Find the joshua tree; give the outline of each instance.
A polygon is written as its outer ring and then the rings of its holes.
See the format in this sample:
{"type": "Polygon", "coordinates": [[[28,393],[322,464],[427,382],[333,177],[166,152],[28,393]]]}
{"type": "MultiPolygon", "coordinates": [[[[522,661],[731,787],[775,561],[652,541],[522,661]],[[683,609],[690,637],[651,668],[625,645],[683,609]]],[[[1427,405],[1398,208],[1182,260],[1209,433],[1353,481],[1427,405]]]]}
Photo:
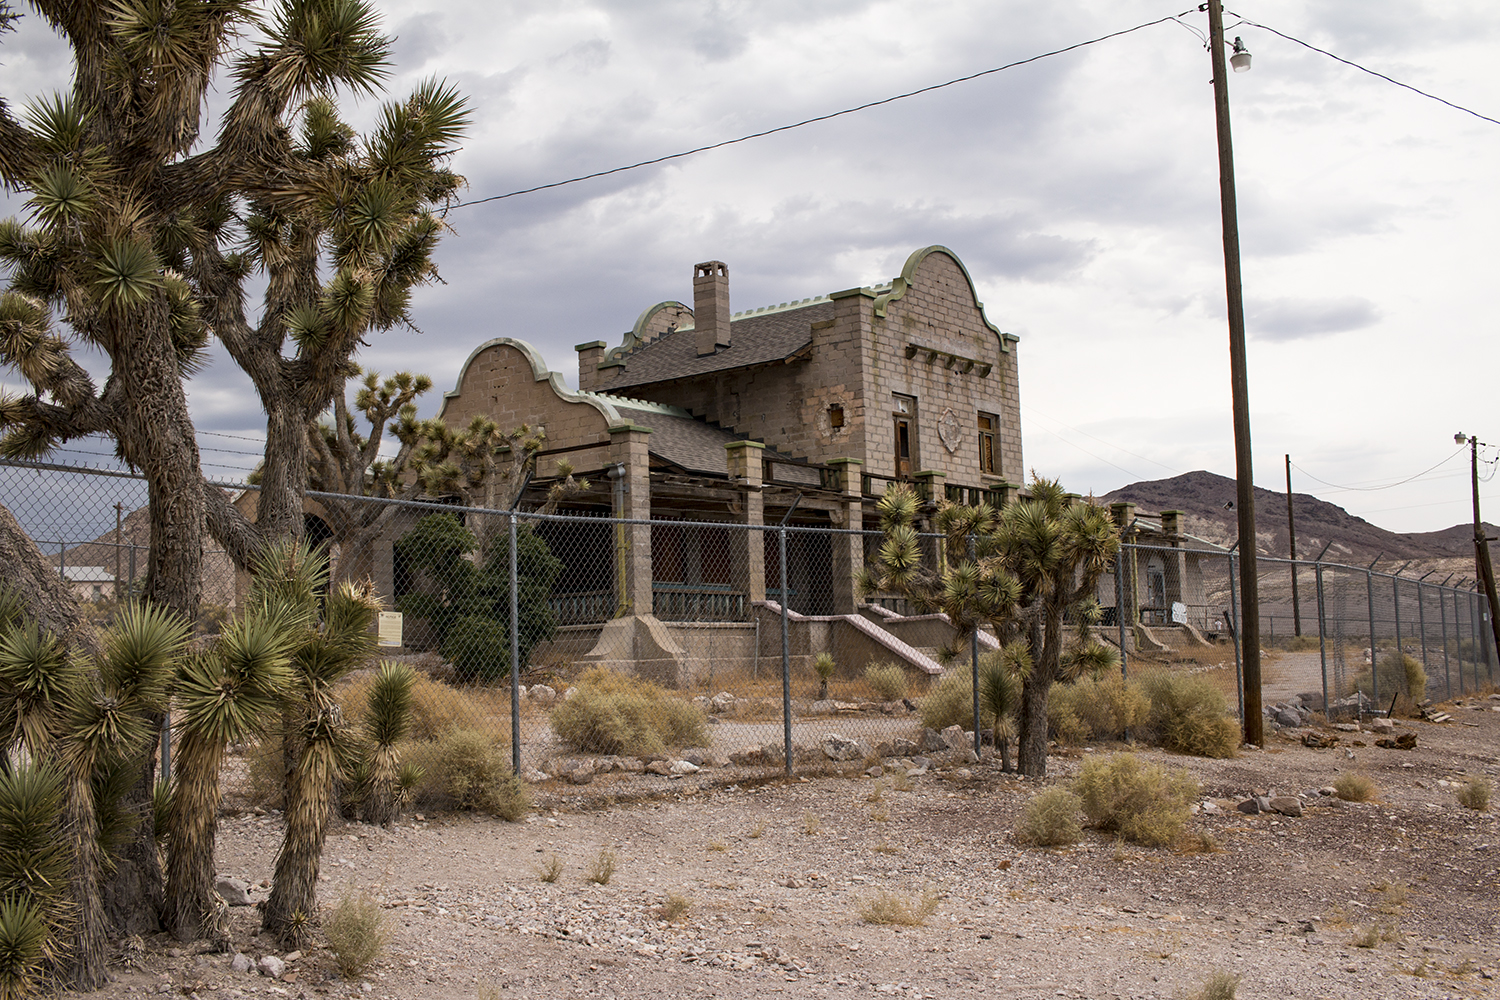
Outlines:
{"type": "Polygon", "coordinates": [[[1094,588],[1119,546],[1118,532],[1105,510],[1091,502],[1075,502],[1056,481],[1035,477],[1028,496],[997,512],[985,505],[974,507],[940,503],[933,519],[944,540],[938,562],[924,558],[918,527],[923,511],[923,499],[905,484],[894,484],[878,505],[885,542],[857,580],[862,594],[891,591],[906,595],[920,610],[942,610],[963,635],[987,622],[1008,652],[1007,660],[1021,679],[1019,769],[1023,774],[1041,776],[1046,770],[1047,700],[1053,682],[1072,673],[1102,669],[1115,654],[1095,641],[1089,628],[1100,616],[1094,588]],[[1075,641],[1065,650],[1063,622],[1070,614],[1081,627],[1075,641]]]}
{"type": "MultiPolygon", "coordinates": [[[[92,665],[73,657],[60,640],[17,615],[19,601],[9,592],[0,593],[0,759],[9,762],[17,749],[25,749],[28,764],[9,775],[0,811],[25,817],[21,825],[34,831],[43,821],[52,792],[25,805],[27,789],[34,796],[56,783],[51,835],[70,860],[65,877],[52,889],[67,889],[66,902],[39,885],[26,885],[36,895],[32,930],[41,929],[38,958],[74,988],[93,990],[104,985],[107,935],[101,885],[113,836],[129,826],[119,803],[135,779],[133,760],[154,736],[151,721],[165,706],[168,681],[185,647],[188,627],[164,609],[127,606],[102,638],[101,654],[92,665]]],[[[40,849],[42,861],[25,859],[40,848],[17,846],[4,865],[15,873],[50,863],[52,847],[40,849]]],[[[14,926],[0,928],[0,938],[24,937],[25,918],[17,911],[14,926]]],[[[0,876],[0,895],[35,879],[0,876]]],[[[27,840],[6,821],[3,839],[27,840]]],[[[23,980],[28,962],[22,960],[8,975],[23,980]]]]}
{"type": "MultiPolygon", "coordinates": [[[[283,736],[295,761],[287,777],[285,816],[287,824],[263,918],[263,928],[289,948],[301,947],[316,907],[316,884],[336,780],[341,774],[341,762],[351,757],[351,737],[332,692],[335,684],[374,652],[375,636],[371,628],[382,605],[368,582],[340,584],[325,598],[321,625],[302,636],[291,657],[291,681],[286,689],[284,717],[290,724],[283,736]]],[[[284,567],[273,575],[275,592],[290,603],[316,607],[316,596],[327,579],[327,558],[301,545],[272,548],[267,559],[284,567]]]]}
{"type": "Polygon", "coordinates": [[[367,822],[384,826],[396,820],[401,779],[401,765],[396,745],[405,737],[410,721],[411,688],[415,680],[414,670],[403,664],[386,663],[380,668],[371,687],[362,727],[366,742],[361,761],[363,780],[361,814],[367,822]]]}

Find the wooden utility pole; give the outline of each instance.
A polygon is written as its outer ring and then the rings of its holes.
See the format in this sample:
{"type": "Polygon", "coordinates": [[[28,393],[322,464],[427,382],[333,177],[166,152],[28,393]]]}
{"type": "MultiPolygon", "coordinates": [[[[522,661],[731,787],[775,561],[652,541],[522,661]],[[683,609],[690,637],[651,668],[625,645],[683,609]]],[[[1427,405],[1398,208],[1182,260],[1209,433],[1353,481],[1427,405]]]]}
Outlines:
{"type": "MultiPolygon", "coordinates": [[[[1488,541],[1481,519],[1478,473],[1477,468],[1477,436],[1470,435],[1467,439],[1471,449],[1471,470],[1473,525],[1477,575],[1483,586],[1490,620],[1490,635],[1494,640],[1494,649],[1500,650],[1500,622],[1495,614],[1497,605],[1495,581],[1488,541]]],[[[1456,435],[1461,444],[1465,435],[1456,435]]]]}
{"type": "Polygon", "coordinates": [[[1289,454],[1286,454],[1287,511],[1289,535],[1289,557],[1292,561],[1291,566],[1291,578],[1294,633],[1298,638],[1302,635],[1298,597],[1295,533],[1291,479],[1291,466],[1289,454]]]}
{"type": "Polygon", "coordinates": [[[1248,394],[1248,383],[1236,199],[1221,0],[1207,0],[1210,28],[1209,46],[1212,64],[1220,175],[1221,205],[1230,349],[1230,364],[1236,468],[1241,615],[1240,622],[1244,687],[1243,733],[1245,743],[1264,746],[1262,706],[1257,565],[1253,486],[1253,469],[1248,394]]]}

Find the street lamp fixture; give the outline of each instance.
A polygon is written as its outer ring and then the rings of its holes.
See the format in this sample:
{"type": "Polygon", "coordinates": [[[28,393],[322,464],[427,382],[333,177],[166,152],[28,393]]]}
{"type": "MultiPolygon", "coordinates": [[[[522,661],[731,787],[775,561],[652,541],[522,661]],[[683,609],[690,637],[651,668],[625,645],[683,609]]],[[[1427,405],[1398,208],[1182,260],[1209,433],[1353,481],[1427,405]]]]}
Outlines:
{"type": "Polygon", "coordinates": [[[1233,53],[1230,58],[1230,64],[1234,72],[1239,73],[1249,71],[1251,67],[1251,55],[1239,36],[1233,40],[1232,47],[1233,53]]]}

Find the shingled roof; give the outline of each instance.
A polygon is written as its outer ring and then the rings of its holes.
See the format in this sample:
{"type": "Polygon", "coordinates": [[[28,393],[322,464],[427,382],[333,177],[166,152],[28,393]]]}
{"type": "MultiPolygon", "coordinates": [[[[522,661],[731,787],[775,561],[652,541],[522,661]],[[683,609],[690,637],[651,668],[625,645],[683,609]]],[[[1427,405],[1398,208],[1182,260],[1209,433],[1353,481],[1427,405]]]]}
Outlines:
{"type": "Polygon", "coordinates": [[[835,303],[824,297],[804,303],[741,314],[731,319],[731,346],[709,355],[698,356],[693,327],[672,331],[636,348],[624,356],[624,366],[605,370],[596,388],[601,392],[617,392],[623,389],[735,369],[786,361],[811,344],[811,324],[834,318],[835,303]]]}

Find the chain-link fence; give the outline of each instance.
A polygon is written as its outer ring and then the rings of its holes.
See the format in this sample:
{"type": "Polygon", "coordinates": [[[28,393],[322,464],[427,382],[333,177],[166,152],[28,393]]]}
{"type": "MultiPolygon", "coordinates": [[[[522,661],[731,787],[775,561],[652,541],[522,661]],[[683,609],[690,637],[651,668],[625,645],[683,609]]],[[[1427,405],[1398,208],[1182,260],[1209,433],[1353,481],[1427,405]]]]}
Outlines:
{"type": "MultiPolygon", "coordinates": [[[[554,513],[492,510],[444,503],[384,501],[310,493],[306,505],[306,537],[327,549],[333,579],[372,579],[391,612],[381,620],[381,656],[415,668],[413,739],[438,742],[446,731],[474,731],[509,750],[511,767],[587,781],[610,770],[676,772],[723,764],[793,771],[875,756],[913,759],[934,751],[982,751],[974,692],[980,659],[998,644],[988,632],[964,636],[941,614],[920,614],[898,595],[861,596],[852,578],[882,542],[878,532],[833,528],[790,503],[774,512],[782,523],[618,518],[607,507],[554,513]],[[347,516],[350,504],[379,509],[380,516],[347,516]]],[[[1481,599],[1474,592],[1351,566],[1260,558],[1264,703],[1337,713],[1383,710],[1398,686],[1419,683],[1426,694],[1447,697],[1495,683],[1496,665],[1481,599]],[[1281,600],[1270,585],[1296,568],[1297,599],[1281,600]]],[[[1242,707],[1238,556],[1221,549],[1131,543],[1099,583],[1100,637],[1118,647],[1127,679],[1167,670],[1203,674],[1242,707]]],[[[140,588],[149,536],[144,484],[134,476],[0,462],[3,501],[82,600],[107,616],[115,601],[140,588]]],[[[203,632],[214,631],[242,602],[250,581],[220,552],[205,558],[203,632]]],[[[373,665],[344,682],[344,712],[359,718],[372,682],[373,665]]],[[[251,508],[254,488],[229,486],[235,503],[251,508]]],[[[938,537],[927,537],[930,556],[937,559],[938,537]]]]}
{"type": "MultiPolygon", "coordinates": [[[[1358,566],[1257,556],[1262,651],[1262,702],[1273,717],[1280,705],[1325,713],[1329,717],[1385,712],[1401,694],[1418,703],[1428,698],[1444,699],[1495,686],[1499,664],[1496,658],[1485,599],[1478,592],[1358,566]]],[[[1114,625],[1129,675],[1164,669],[1187,669],[1208,674],[1243,707],[1238,554],[1226,550],[1169,545],[1126,544],[1100,590],[1106,626],[1114,625]]]]}

